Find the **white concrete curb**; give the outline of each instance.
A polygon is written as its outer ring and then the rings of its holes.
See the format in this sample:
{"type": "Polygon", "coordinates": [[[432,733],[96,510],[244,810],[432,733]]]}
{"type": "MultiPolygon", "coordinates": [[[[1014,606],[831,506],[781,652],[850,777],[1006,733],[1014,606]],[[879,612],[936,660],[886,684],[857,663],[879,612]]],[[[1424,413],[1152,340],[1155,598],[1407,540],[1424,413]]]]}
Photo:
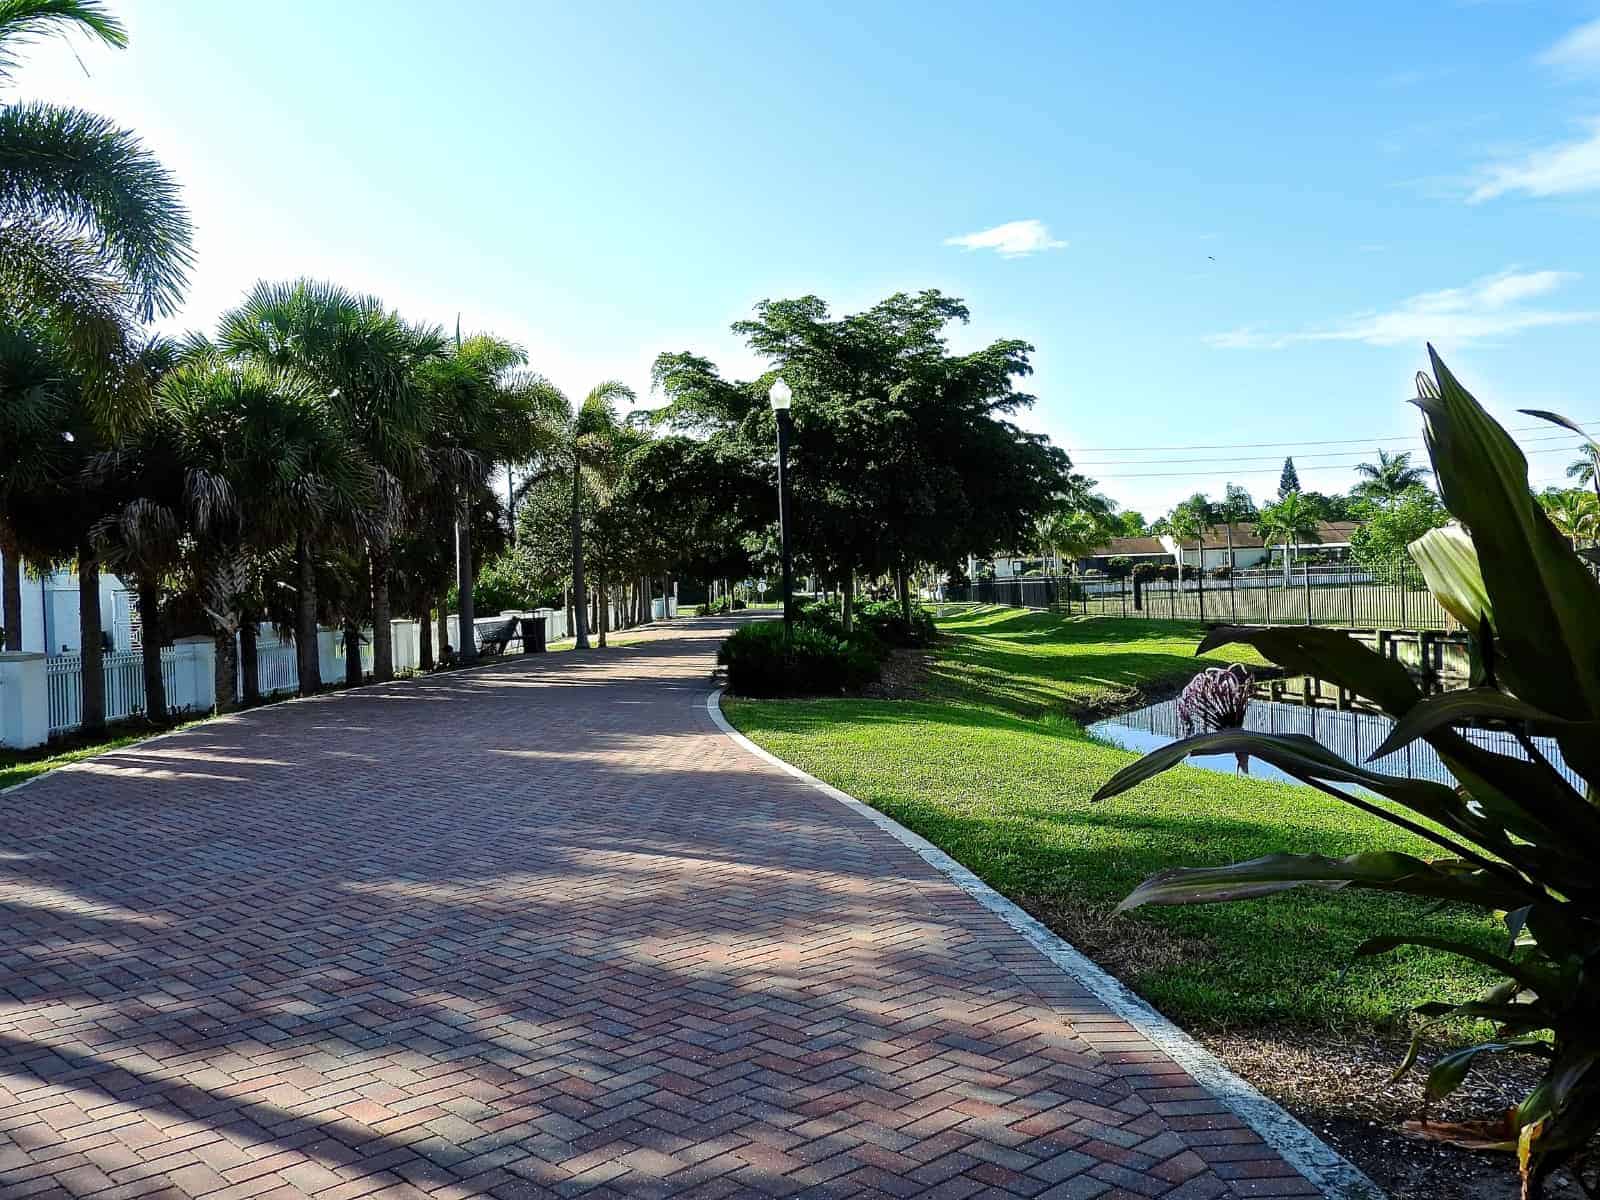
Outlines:
{"type": "Polygon", "coordinates": [[[1231,1071],[1221,1061],[1127,987],[931,843],[879,811],[759,747],[732,727],[720,709],[721,688],[708,694],[704,708],[721,731],[747,751],[858,813],[911,849],[1029,941],[1044,956],[1175,1061],[1280,1154],[1284,1160],[1333,1200],[1384,1200],[1384,1193],[1370,1178],[1290,1114],[1231,1071]]]}

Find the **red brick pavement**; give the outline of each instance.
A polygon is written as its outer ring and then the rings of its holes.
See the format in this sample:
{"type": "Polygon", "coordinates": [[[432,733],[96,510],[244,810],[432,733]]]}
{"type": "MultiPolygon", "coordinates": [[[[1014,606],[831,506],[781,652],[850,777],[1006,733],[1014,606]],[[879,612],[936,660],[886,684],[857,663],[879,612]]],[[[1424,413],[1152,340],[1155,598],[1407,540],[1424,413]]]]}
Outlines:
{"type": "Polygon", "coordinates": [[[0,1195],[227,1198],[888,1196],[1194,1199],[1315,1194],[1313,1189],[1178,1068],[914,853],[856,815],[741,751],[702,712],[717,624],[602,654],[565,653],[265,709],[67,768],[0,799],[0,1195]]]}

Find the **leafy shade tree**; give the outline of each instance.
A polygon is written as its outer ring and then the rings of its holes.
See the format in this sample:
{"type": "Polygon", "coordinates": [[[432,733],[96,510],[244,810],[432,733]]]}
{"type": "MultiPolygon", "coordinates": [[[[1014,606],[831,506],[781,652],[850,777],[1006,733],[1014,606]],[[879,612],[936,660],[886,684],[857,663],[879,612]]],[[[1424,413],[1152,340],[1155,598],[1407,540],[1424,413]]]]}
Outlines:
{"type": "Polygon", "coordinates": [[[1116,527],[1115,536],[1130,537],[1136,537],[1146,535],[1147,527],[1143,514],[1135,510],[1125,510],[1116,514],[1114,520],[1116,527]]]}
{"type": "MultiPolygon", "coordinates": [[[[173,179],[132,133],[101,117],[70,107],[20,101],[0,108],[0,310],[50,326],[81,383],[84,401],[99,431],[112,435],[129,426],[149,396],[140,379],[132,321],[174,313],[181,299],[192,257],[190,223],[173,179]]],[[[78,30],[114,48],[126,45],[125,28],[95,0],[8,0],[0,6],[0,86],[10,81],[20,47],[41,35],[78,30]]]]}
{"type": "Polygon", "coordinates": [[[1320,542],[1319,527],[1320,517],[1297,491],[1291,491],[1278,501],[1262,508],[1257,519],[1257,532],[1268,544],[1276,540],[1283,548],[1284,580],[1289,578],[1291,563],[1302,544],[1320,542]]]}
{"type": "Polygon", "coordinates": [[[1351,536],[1351,551],[1357,562],[1376,578],[1398,584],[1407,576],[1410,559],[1406,548],[1429,531],[1447,525],[1451,517],[1437,495],[1428,487],[1419,485],[1386,502],[1371,500],[1363,502],[1360,512],[1361,523],[1351,536]]]}
{"type": "Polygon", "coordinates": [[[1284,500],[1292,493],[1297,493],[1301,491],[1301,487],[1297,472],[1292,457],[1285,457],[1278,487],[1278,496],[1280,501],[1284,500]]]}
{"type": "Polygon", "coordinates": [[[1380,448],[1377,452],[1377,462],[1363,462],[1354,469],[1361,478],[1351,491],[1353,496],[1384,506],[1394,503],[1415,488],[1426,488],[1428,476],[1426,469],[1412,464],[1410,452],[1404,451],[1392,454],[1380,448]]]}

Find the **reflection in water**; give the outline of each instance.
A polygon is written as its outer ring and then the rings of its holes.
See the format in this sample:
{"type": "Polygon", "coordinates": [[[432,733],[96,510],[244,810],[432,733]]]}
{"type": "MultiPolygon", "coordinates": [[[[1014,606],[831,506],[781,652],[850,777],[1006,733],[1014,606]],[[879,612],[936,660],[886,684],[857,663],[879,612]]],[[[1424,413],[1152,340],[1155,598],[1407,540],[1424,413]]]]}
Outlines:
{"type": "MultiPolygon", "coordinates": [[[[1453,784],[1454,780],[1431,746],[1421,740],[1368,764],[1365,758],[1387,738],[1395,723],[1385,715],[1361,711],[1345,711],[1264,700],[1251,701],[1244,726],[1250,731],[1307,735],[1350,762],[1390,775],[1453,784]]],[[[1174,701],[1166,701],[1112,717],[1088,726],[1091,733],[1130,751],[1148,752],[1183,737],[1174,701]]],[[[1458,727],[1457,732],[1486,749],[1520,758],[1528,758],[1513,735],[1505,730],[1458,727]]],[[[1532,739],[1537,748],[1568,780],[1581,789],[1584,783],[1564,764],[1552,739],[1537,737],[1532,739]]],[[[1190,764],[1230,772],[1237,770],[1233,754],[1191,757],[1190,764]]],[[[1253,757],[1250,764],[1251,776],[1300,782],[1253,757]]]]}

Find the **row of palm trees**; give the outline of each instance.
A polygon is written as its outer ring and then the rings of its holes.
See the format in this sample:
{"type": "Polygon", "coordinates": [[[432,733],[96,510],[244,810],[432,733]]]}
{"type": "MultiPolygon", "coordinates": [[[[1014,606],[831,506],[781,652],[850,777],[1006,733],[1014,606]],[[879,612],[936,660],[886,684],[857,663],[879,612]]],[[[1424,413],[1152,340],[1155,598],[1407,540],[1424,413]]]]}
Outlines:
{"type": "MultiPolygon", "coordinates": [[[[139,595],[148,715],[166,716],[160,657],[164,616],[209,629],[216,641],[218,704],[257,696],[255,632],[261,620],[294,630],[302,694],[319,689],[318,623],[344,627],[347,679],[360,678],[362,627],[373,629],[373,674],[381,681],[394,673],[389,619],[398,612],[423,618],[423,664],[433,665],[429,612],[438,609],[442,653],[446,593],[457,590],[461,660],[476,657],[472,604],[475,542],[500,538],[507,524],[488,484],[497,468],[520,466],[529,477],[569,476],[573,485],[575,605],[580,645],[586,644],[579,504],[591,500],[598,426],[616,427],[614,404],[630,394],[608,383],[575,408],[506,339],[408,321],[373,297],[310,279],[256,285],[208,336],[148,337],[145,322],[177,311],[192,262],[192,230],[174,179],[133,134],[94,114],[40,103],[0,107],[0,549],[5,565],[0,597],[6,650],[21,647],[21,562],[42,570],[75,563],[79,580],[84,724],[91,729],[104,719],[99,575],[107,567],[129,578],[139,595]]],[[[77,31],[119,48],[127,33],[97,0],[11,0],[0,6],[0,85],[5,84],[17,47],[43,34],[77,31]]]]}

